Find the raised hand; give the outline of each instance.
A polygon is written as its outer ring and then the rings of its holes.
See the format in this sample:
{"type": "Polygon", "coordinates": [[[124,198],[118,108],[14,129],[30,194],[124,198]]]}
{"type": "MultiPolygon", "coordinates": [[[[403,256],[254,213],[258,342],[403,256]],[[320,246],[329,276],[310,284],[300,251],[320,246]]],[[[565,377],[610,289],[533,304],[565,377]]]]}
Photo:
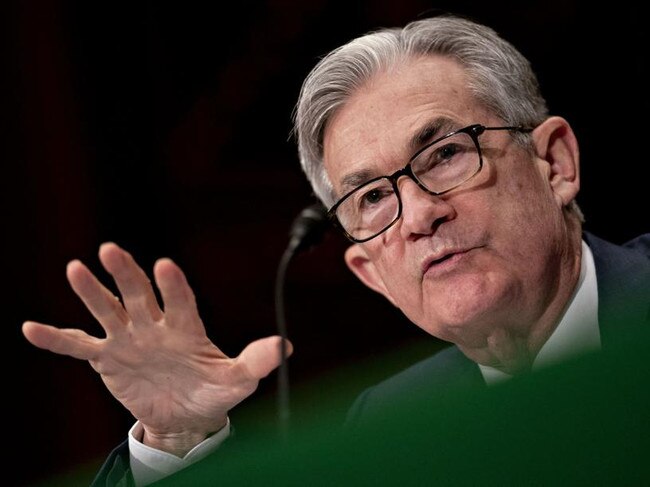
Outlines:
{"type": "Polygon", "coordinates": [[[149,279],[130,254],[113,243],[105,243],[100,248],[99,255],[101,263],[114,279],[122,297],[122,303],[78,260],[70,262],[67,268],[67,278],[73,289],[106,332],[106,338],[93,337],[78,329],[63,329],[30,321],[23,323],[23,334],[34,346],[88,361],[99,374],[110,391],[144,426],[144,443],[158,449],[182,456],[211,433],[225,426],[228,411],[255,391],[260,379],[266,376],[280,364],[280,337],[274,336],[252,342],[235,358],[229,358],[208,339],[197,309],[194,295],[181,269],[168,258],[160,259],[154,264],[154,277],[163,302],[164,310],[160,308],[149,279]]]}

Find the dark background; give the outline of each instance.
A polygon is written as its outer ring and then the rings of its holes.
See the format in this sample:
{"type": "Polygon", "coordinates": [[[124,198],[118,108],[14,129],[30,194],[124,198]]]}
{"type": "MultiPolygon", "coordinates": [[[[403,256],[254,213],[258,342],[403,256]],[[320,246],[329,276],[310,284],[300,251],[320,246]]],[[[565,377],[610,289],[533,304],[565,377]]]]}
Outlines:
{"type": "MultiPolygon", "coordinates": [[[[2,120],[3,301],[5,338],[4,395],[8,406],[5,444],[12,451],[7,461],[11,485],[55,484],[65,473],[83,468],[91,475],[111,448],[123,440],[133,420],[110,395],[88,364],[37,349],[25,341],[19,329],[26,318],[101,335],[101,330],[67,285],[64,266],[73,258],[80,258],[112,288],[95,255],[100,244],[111,239],[129,250],[149,274],[156,257],[169,256],[182,266],[195,290],[209,335],[227,354],[236,355],[250,340],[275,333],[274,283],[277,264],[286,245],[288,228],[298,211],[314,200],[299,167],[291,129],[291,114],[303,78],[322,54],[356,36],[379,26],[395,26],[442,9],[464,14],[493,26],[527,55],[538,73],[552,113],[567,117],[581,141],[583,188],[578,199],[587,219],[586,228],[618,243],[648,230],[647,181],[641,175],[647,162],[647,34],[642,32],[639,2],[617,2],[618,8],[600,9],[569,0],[536,2],[310,1],[198,2],[71,2],[48,0],[3,3],[2,120]],[[24,459],[28,467],[13,469],[17,458],[24,459]]],[[[419,352],[386,364],[387,373],[443,345],[409,323],[380,297],[363,288],[345,268],[340,256],[346,244],[340,235],[329,233],[321,245],[296,258],[288,269],[285,293],[289,334],[297,350],[289,365],[293,384],[313,383],[341,366],[351,370],[418,342],[419,352]]],[[[371,374],[341,392],[346,401],[376,377],[371,374]]],[[[275,380],[271,376],[256,394],[260,401],[274,396],[275,380]]],[[[322,381],[321,394],[337,394],[337,380],[322,381]]]]}

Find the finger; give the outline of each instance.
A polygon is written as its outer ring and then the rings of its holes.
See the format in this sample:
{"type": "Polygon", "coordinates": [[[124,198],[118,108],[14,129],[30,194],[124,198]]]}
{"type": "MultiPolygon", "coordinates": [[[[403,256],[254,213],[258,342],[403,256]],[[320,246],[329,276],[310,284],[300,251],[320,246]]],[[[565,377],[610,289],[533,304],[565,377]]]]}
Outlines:
{"type": "Polygon", "coordinates": [[[93,316],[97,319],[108,335],[113,335],[124,330],[125,326],[129,321],[128,315],[119,300],[106,288],[97,279],[84,264],[77,260],[69,262],[66,271],[67,278],[75,293],[79,296],[93,316]]]}
{"type": "Polygon", "coordinates": [[[154,276],[162,298],[164,306],[165,320],[166,324],[176,328],[202,332],[204,328],[198,312],[195,296],[182,271],[171,259],[166,258],[157,260],[154,266],[154,276]]]}
{"type": "Polygon", "coordinates": [[[99,353],[102,340],[91,336],[81,330],[75,329],[61,329],[51,326],[30,321],[26,321],[22,327],[22,331],[27,340],[37,347],[61,354],[84,360],[93,360],[99,353]]]}
{"type": "MultiPolygon", "coordinates": [[[[236,365],[240,366],[250,378],[258,380],[264,378],[280,365],[281,361],[281,343],[282,338],[278,336],[273,336],[254,341],[247,346],[235,360],[236,365]]],[[[285,340],[286,351],[286,357],[290,356],[293,352],[293,346],[289,340],[285,340]]]]}
{"type": "Polygon", "coordinates": [[[145,273],[137,264],[130,254],[112,242],[102,244],[99,253],[100,260],[105,268],[113,277],[117,286],[121,293],[125,308],[134,324],[143,324],[156,322],[163,318],[163,314],[159,306],[149,279],[145,273]]]}

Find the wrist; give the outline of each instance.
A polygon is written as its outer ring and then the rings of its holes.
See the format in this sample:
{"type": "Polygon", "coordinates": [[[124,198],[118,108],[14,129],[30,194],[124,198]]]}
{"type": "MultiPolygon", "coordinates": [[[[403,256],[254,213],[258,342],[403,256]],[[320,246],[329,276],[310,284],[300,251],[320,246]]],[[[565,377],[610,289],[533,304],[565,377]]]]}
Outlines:
{"type": "Polygon", "coordinates": [[[190,431],[186,431],[170,433],[159,433],[150,430],[143,424],[141,443],[151,448],[169,453],[179,458],[183,458],[196,446],[211,436],[224,428],[227,424],[227,417],[220,426],[209,432],[190,431]]]}

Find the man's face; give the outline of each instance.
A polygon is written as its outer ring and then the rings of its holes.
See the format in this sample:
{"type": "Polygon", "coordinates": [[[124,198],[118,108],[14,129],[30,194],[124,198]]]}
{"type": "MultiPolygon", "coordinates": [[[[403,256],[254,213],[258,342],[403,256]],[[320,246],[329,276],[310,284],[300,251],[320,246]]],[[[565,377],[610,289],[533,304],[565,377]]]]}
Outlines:
{"type": "MultiPolygon", "coordinates": [[[[561,257],[568,244],[561,200],[553,189],[551,163],[527,152],[515,143],[509,131],[488,131],[479,137],[483,158],[483,168],[477,175],[459,187],[441,196],[430,196],[405,176],[398,183],[403,205],[402,218],[387,231],[366,243],[353,245],[346,253],[347,264],[368,286],[383,294],[419,326],[436,337],[469,347],[483,347],[499,327],[526,335],[526,325],[541,320],[564,286],[573,286],[560,276],[561,257]]],[[[466,87],[466,74],[456,62],[442,57],[425,57],[381,74],[362,87],[331,119],[326,129],[324,141],[324,165],[338,197],[354,188],[344,182],[391,174],[403,166],[418,148],[452,130],[478,123],[487,126],[501,126],[505,124],[478,104],[466,87]],[[438,131],[430,130],[446,120],[438,131]]]]}

